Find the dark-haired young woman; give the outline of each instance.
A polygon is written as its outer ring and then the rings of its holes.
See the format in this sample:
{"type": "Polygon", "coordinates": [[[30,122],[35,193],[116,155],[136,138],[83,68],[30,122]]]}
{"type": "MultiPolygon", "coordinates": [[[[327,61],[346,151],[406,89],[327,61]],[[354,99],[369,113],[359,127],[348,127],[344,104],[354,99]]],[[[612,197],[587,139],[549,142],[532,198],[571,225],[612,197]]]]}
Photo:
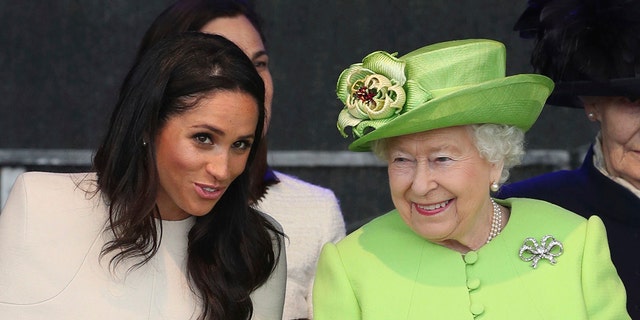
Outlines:
{"type": "Polygon", "coordinates": [[[224,37],[195,33],[188,33],[161,41],[138,60],[125,79],[106,136],[94,157],[95,172],[78,174],[26,173],[19,177],[0,216],[0,319],[281,319],[286,275],[286,263],[280,226],[270,218],[249,207],[249,169],[261,140],[264,121],[264,84],[253,65],[240,48],[224,37]]]}
{"type": "MultiPolygon", "coordinates": [[[[279,171],[275,170],[267,164],[267,146],[264,142],[257,151],[255,162],[251,170],[252,202],[257,209],[273,217],[281,224],[287,239],[285,243],[287,256],[287,282],[283,320],[311,318],[312,308],[312,287],[319,255],[323,244],[330,242],[336,242],[345,236],[345,224],[337,197],[332,190],[316,185],[279,171]]],[[[265,82],[265,106],[267,114],[263,134],[267,132],[272,108],[272,100],[274,88],[269,66],[270,58],[260,18],[248,0],[177,0],[158,15],[146,32],[140,44],[138,56],[142,55],[150,47],[159,40],[184,31],[196,31],[221,35],[237,44],[253,62],[256,69],[265,82]]]]}

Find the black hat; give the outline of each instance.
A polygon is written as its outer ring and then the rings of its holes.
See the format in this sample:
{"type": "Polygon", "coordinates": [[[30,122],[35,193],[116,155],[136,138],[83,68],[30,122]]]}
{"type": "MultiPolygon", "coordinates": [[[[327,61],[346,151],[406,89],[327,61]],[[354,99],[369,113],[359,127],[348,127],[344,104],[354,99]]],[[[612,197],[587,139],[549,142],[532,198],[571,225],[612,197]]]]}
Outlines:
{"type": "Polygon", "coordinates": [[[528,6],[513,27],[524,38],[535,38],[536,43],[531,58],[531,63],[535,71],[553,79],[557,85],[547,101],[549,104],[572,107],[583,107],[577,96],[626,96],[636,100],[640,95],[640,0],[528,0],[528,6]]]}

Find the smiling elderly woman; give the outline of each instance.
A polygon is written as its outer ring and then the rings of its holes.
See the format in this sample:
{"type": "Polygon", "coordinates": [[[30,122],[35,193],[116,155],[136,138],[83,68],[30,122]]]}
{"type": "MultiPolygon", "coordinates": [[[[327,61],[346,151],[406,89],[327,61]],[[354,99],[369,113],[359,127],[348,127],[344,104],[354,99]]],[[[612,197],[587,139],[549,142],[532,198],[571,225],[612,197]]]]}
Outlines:
{"type": "Polygon", "coordinates": [[[490,181],[505,181],[508,177],[509,171],[501,167],[510,168],[519,162],[523,153],[523,132],[511,126],[491,124],[483,124],[442,128],[413,134],[374,141],[372,145],[373,152],[379,157],[389,163],[389,178],[393,202],[404,220],[420,235],[444,246],[462,252],[478,249],[497,235],[504,225],[502,208],[491,199],[487,197],[485,181],[490,177],[490,181]],[[427,203],[415,202],[405,196],[413,193],[420,194],[428,194],[437,185],[449,191],[440,195],[443,201],[427,203]],[[483,210],[474,205],[485,205],[488,199],[494,209],[489,236],[484,238],[484,225],[482,219],[487,217],[467,213],[483,210]],[[447,210],[450,207],[456,207],[457,215],[455,219],[438,221],[425,218],[447,210]],[[462,238],[471,237],[465,240],[454,238],[457,232],[462,238]],[[476,232],[470,231],[474,228],[481,228],[476,232]]]}
{"type": "Polygon", "coordinates": [[[389,186],[395,210],[376,218],[336,244],[326,244],[320,258],[314,288],[314,319],[514,319],[630,319],[625,309],[625,290],[610,259],[605,228],[598,217],[585,218],[543,201],[521,198],[496,201],[489,194],[508,178],[508,170],[519,162],[523,153],[524,132],[534,123],[553,87],[551,79],[540,75],[524,74],[505,77],[505,48],[501,43],[489,40],[459,40],[427,46],[398,58],[385,52],[374,52],[344,71],[338,79],[337,95],[345,105],[337,121],[342,135],[348,126],[356,139],[349,147],[353,151],[372,151],[388,163],[389,186]]]}

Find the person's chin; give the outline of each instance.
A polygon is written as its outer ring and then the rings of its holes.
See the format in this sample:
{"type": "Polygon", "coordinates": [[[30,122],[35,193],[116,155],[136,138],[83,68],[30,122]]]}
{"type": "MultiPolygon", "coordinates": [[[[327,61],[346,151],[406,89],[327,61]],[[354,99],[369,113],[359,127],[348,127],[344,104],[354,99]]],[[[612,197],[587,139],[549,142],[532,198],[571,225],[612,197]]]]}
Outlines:
{"type": "Polygon", "coordinates": [[[193,204],[188,212],[189,216],[201,217],[206,215],[211,212],[213,208],[214,208],[218,201],[217,200],[213,201],[214,200],[204,201],[200,200],[193,204]]]}

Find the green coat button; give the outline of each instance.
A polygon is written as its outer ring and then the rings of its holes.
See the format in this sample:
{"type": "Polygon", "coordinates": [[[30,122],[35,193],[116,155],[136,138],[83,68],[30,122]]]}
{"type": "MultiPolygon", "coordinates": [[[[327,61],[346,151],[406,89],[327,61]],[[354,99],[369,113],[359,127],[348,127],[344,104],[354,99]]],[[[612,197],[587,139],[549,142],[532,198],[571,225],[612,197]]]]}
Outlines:
{"type": "Polygon", "coordinates": [[[478,279],[469,279],[467,282],[467,286],[469,290],[473,290],[478,288],[480,285],[480,280],[478,279]]]}
{"type": "Polygon", "coordinates": [[[472,314],[477,316],[478,315],[482,314],[484,311],[484,307],[482,304],[478,303],[474,303],[470,306],[470,310],[472,314]]]}
{"type": "Polygon", "coordinates": [[[464,259],[465,263],[469,264],[473,264],[478,260],[478,256],[477,252],[473,251],[471,251],[464,255],[464,259]]]}

